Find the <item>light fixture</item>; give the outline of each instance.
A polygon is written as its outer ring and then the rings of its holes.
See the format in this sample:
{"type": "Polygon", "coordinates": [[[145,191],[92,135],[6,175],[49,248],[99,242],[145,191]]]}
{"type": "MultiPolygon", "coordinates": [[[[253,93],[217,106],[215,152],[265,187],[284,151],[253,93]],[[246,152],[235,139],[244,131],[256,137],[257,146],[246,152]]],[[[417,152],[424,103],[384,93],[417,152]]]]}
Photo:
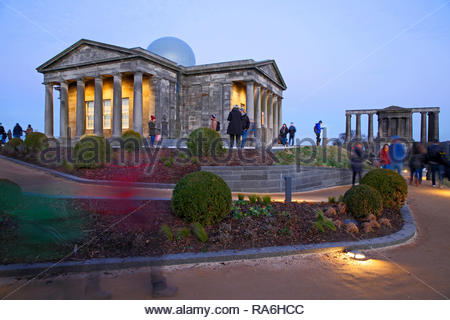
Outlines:
{"type": "Polygon", "coordinates": [[[348,256],[354,260],[363,261],[368,260],[368,259],[365,254],[359,251],[354,251],[347,250],[345,251],[347,255],[348,256]]]}

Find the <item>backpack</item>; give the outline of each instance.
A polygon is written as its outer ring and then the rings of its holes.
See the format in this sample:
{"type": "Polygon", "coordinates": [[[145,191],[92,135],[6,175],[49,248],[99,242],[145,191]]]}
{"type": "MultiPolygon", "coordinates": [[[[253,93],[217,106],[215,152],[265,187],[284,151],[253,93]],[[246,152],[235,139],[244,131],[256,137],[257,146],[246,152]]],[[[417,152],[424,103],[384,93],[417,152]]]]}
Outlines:
{"type": "Polygon", "coordinates": [[[216,131],[220,131],[221,130],[220,121],[217,121],[216,130],[216,131]]]}

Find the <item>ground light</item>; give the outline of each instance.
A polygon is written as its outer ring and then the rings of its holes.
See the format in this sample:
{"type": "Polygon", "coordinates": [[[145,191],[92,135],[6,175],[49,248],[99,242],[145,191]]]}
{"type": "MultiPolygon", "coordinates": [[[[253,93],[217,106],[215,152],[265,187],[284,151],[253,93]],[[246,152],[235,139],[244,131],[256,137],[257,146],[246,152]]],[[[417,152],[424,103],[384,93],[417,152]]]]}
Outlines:
{"type": "Polygon", "coordinates": [[[370,259],[368,258],[367,258],[365,254],[359,251],[350,250],[346,250],[344,251],[347,255],[347,256],[355,260],[361,261],[365,261],[370,259]]]}

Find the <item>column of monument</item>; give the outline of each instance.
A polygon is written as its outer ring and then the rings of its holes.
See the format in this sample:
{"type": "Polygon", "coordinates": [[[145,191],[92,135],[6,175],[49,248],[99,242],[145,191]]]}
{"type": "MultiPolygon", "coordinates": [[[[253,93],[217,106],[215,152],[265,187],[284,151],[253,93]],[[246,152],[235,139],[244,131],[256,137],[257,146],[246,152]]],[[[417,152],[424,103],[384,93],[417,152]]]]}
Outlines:
{"type": "Polygon", "coordinates": [[[133,130],[140,133],[142,137],[143,129],[143,96],[142,92],[143,72],[134,72],[133,99],[133,130]]]}
{"type": "Polygon", "coordinates": [[[98,136],[103,136],[103,80],[101,76],[97,76],[99,77],[95,77],[94,82],[95,89],[94,96],[94,134],[98,136]]]}
{"type": "Polygon", "coordinates": [[[85,103],[85,84],[83,79],[77,79],[77,92],[76,115],[76,138],[80,139],[79,138],[84,135],[85,131],[86,124],[85,103]]]}
{"type": "Polygon", "coordinates": [[[48,138],[49,137],[53,137],[53,84],[45,84],[45,129],[44,131],[48,138]]]}
{"type": "Polygon", "coordinates": [[[113,77],[113,121],[112,136],[117,138],[121,136],[122,132],[122,74],[114,74],[113,77]]]}
{"type": "Polygon", "coordinates": [[[59,83],[60,89],[60,139],[64,139],[67,138],[68,120],[68,85],[66,81],[62,81],[59,83]]]}

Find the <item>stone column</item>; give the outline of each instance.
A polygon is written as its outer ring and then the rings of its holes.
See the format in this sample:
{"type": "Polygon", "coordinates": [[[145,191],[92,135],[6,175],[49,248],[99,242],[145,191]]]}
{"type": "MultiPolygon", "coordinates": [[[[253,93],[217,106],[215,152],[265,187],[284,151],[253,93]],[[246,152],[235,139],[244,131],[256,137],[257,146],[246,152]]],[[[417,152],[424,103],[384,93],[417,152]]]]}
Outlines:
{"type": "Polygon", "coordinates": [[[67,82],[63,81],[59,83],[60,89],[60,139],[65,138],[67,138],[68,120],[68,86],[67,82]]]}
{"type": "Polygon", "coordinates": [[[374,141],[373,132],[373,115],[374,114],[370,113],[368,115],[368,141],[371,145],[374,141]]]}
{"type": "Polygon", "coordinates": [[[439,112],[434,112],[434,138],[438,140],[439,140],[439,112]]]}
{"type": "Polygon", "coordinates": [[[262,98],[261,105],[262,112],[264,115],[264,123],[262,126],[263,128],[267,128],[267,96],[268,92],[266,88],[261,88],[262,92],[261,94],[262,98]]]}
{"type": "Polygon", "coordinates": [[[352,114],[346,114],[346,134],[345,143],[349,143],[351,140],[351,122],[352,114]]]}
{"type": "Polygon", "coordinates": [[[133,130],[141,134],[142,137],[143,131],[143,103],[142,84],[143,76],[142,72],[134,72],[133,99],[133,130]]]}
{"type": "Polygon", "coordinates": [[[45,84],[45,133],[47,137],[53,137],[53,84],[45,84]]]}
{"type": "Polygon", "coordinates": [[[103,80],[101,76],[97,76],[99,77],[95,77],[94,82],[95,87],[94,100],[94,134],[98,136],[103,136],[103,80]]]}
{"type": "Polygon", "coordinates": [[[254,122],[255,121],[255,117],[254,98],[254,82],[249,80],[246,84],[246,108],[247,114],[250,120],[250,122],[254,122]]]}
{"type": "Polygon", "coordinates": [[[434,126],[434,113],[432,112],[428,112],[428,142],[431,142],[435,139],[434,134],[435,133],[434,126]]]}
{"type": "Polygon", "coordinates": [[[407,123],[408,133],[408,137],[411,141],[413,138],[413,114],[411,111],[410,118],[409,116],[407,123]]]}
{"type": "Polygon", "coordinates": [[[256,84],[254,100],[255,102],[254,106],[255,108],[255,115],[256,129],[260,129],[262,127],[261,112],[261,87],[257,85],[256,84]]]}
{"type": "Polygon", "coordinates": [[[278,130],[277,135],[282,126],[282,120],[283,122],[282,115],[282,99],[283,99],[281,96],[278,100],[278,130]]]}
{"type": "Polygon", "coordinates": [[[278,98],[275,94],[274,96],[273,103],[273,137],[275,140],[278,136],[278,130],[279,132],[278,123],[278,98]]]}
{"type": "Polygon", "coordinates": [[[221,123],[221,130],[223,135],[226,135],[227,130],[228,126],[228,122],[227,119],[230,112],[231,99],[232,87],[232,83],[224,83],[223,86],[223,97],[222,104],[223,116],[223,120],[221,123]]]}
{"type": "Polygon", "coordinates": [[[122,74],[114,74],[113,77],[113,117],[112,136],[116,138],[121,137],[122,133],[122,74]]]}
{"type": "Polygon", "coordinates": [[[379,116],[378,117],[378,134],[377,136],[379,140],[381,138],[384,137],[383,130],[383,123],[384,119],[379,116]]]}
{"type": "Polygon", "coordinates": [[[356,114],[356,140],[361,140],[361,114],[356,114]]]}
{"type": "Polygon", "coordinates": [[[421,112],[421,143],[425,144],[427,141],[427,135],[426,131],[427,127],[426,120],[426,112],[421,112]]]}
{"type": "Polygon", "coordinates": [[[85,134],[86,121],[85,104],[85,84],[83,79],[78,79],[77,82],[77,92],[76,115],[76,138],[78,139],[85,134]]]}

